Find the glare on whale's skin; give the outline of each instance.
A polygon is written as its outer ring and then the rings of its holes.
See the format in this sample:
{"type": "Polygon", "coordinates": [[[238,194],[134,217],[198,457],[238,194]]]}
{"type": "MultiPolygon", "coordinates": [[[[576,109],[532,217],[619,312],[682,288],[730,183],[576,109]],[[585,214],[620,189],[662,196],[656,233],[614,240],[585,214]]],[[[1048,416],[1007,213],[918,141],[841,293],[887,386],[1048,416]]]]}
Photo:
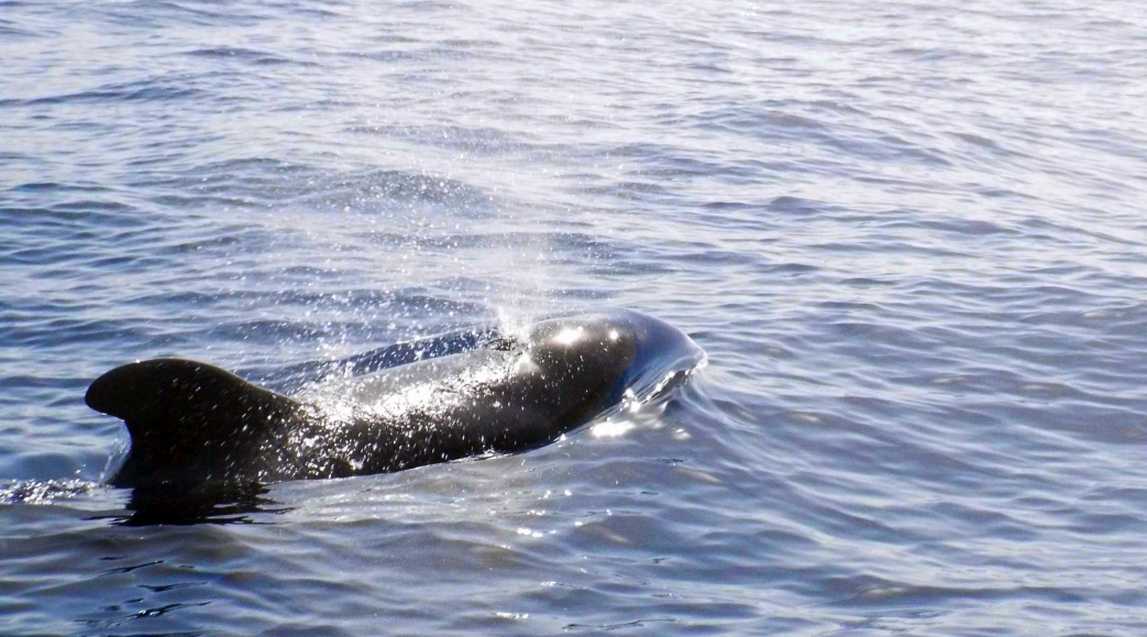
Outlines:
{"type": "Polygon", "coordinates": [[[179,359],[160,359],[130,364],[111,370],[92,383],[85,398],[93,409],[124,419],[132,439],[131,451],[111,482],[119,486],[198,483],[208,481],[269,481],[337,477],[393,471],[491,452],[514,452],[545,444],[616,406],[628,392],[689,373],[704,360],[704,353],[684,334],[659,320],[632,311],[545,320],[518,334],[493,337],[468,351],[415,362],[316,388],[292,398],[271,392],[207,364],[179,359]]]}

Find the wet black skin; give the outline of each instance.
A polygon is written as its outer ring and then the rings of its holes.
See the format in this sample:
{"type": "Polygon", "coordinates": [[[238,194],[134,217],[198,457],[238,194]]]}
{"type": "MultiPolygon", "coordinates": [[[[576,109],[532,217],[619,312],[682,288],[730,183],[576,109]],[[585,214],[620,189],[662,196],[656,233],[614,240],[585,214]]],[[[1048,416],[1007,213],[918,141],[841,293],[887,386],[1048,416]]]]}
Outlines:
{"type": "Polygon", "coordinates": [[[665,345],[664,333],[687,338],[656,320],[626,313],[550,320],[538,323],[519,339],[495,339],[474,350],[393,368],[391,375],[437,378],[433,397],[398,410],[358,410],[336,417],[316,407],[256,386],[209,364],[179,359],[158,359],[129,364],[111,370],[94,381],[86,394],[87,404],[96,410],[123,419],[132,438],[131,452],[111,481],[114,486],[148,487],[185,486],[211,482],[246,483],[336,477],[387,472],[492,452],[515,452],[546,444],[616,404],[644,348],[665,345]],[[472,367],[504,371],[474,380],[466,375],[472,367]]]}

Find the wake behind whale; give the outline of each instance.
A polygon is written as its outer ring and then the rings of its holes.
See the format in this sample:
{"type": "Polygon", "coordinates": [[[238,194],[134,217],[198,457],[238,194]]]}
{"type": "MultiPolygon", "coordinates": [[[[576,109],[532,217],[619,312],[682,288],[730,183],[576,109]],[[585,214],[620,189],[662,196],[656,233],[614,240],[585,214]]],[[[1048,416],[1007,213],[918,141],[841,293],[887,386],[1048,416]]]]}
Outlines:
{"type": "Polygon", "coordinates": [[[395,346],[347,359],[346,368],[360,373],[342,387],[336,404],[279,394],[250,383],[215,366],[182,359],[158,359],[129,364],[107,372],[92,383],[85,397],[90,408],[123,419],[132,438],[130,453],[111,481],[115,486],[190,486],[210,482],[258,482],[339,477],[387,472],[488,453],[511,453],[543,445],[619,406],[625,400],[660,396],[704,362],[704,352],[686,335],[662,321],[635,312],[623,311],[540,321],[519,335],[490,330],[472,333],[461,348],[395,346]]]}

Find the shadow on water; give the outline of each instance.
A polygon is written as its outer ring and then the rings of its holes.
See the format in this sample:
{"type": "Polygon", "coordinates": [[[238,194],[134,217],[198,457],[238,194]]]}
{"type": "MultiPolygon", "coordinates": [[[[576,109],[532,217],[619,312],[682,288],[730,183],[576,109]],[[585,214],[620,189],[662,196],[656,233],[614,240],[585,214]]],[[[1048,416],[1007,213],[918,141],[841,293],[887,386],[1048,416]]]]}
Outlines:
{"type": "Polygon", "coordinates": [[[284,506],[268,497],[269,488],[265,484],[252,483],[215,483],[190,486],[151,486],[134,488],[126,507],[128,512],[97,516],[92,519],[111,519],[115,525],[129,526],[216,524],[268,524],[268,520],[258,519],[253,514],[281,514],[291,511],[293,507],[284,506]]]}
{"type": "Polygon", "coordinates": [[[108,495],[124,492],[101,483],[82,480],[31,480],[0,484],[0,505],[50,505],[60,503],[74,503],[82,509],[98,505],[99,513],[85,518],[91,520],[107,520],[116,525],[131,526],[217,524],[267,524],[272,521],[265,516],[287,513],[295,508],[269,498],[270,485],[254,482],[216,482],[181,485],[170,484],[141,486],[131,489],[125,506],[101,507],[108,495]]]}

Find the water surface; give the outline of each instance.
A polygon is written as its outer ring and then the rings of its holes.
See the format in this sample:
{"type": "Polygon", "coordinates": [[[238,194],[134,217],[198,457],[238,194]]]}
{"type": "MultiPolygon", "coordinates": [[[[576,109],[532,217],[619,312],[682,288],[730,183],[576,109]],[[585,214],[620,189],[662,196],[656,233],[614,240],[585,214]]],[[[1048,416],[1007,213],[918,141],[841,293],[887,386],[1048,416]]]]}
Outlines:
{"type": "Polygon", "coordinates": [[[515,9],[464,2],[30,2],[0,0],[0,632],[7,634],[805,634],[1140,634],[1147,630],[1147,394],[1147,223],[1145,219],[1147,16],[1136,3],[721,2],[685,6],[537,1],[515,9]],[[129,360],[167,355],[194,356],[258,379],[421,336],[598,307],[634,308],[676,324],[707,351],[710,365],[671,401],[532,452],[343,480],[282,483],[229,496],[231,504],[188,513],[189,525],[131,518],[134,493],[102,485],[127,443],[121,424],[84,408],[82,392],[97,374],[129,360]]]}

